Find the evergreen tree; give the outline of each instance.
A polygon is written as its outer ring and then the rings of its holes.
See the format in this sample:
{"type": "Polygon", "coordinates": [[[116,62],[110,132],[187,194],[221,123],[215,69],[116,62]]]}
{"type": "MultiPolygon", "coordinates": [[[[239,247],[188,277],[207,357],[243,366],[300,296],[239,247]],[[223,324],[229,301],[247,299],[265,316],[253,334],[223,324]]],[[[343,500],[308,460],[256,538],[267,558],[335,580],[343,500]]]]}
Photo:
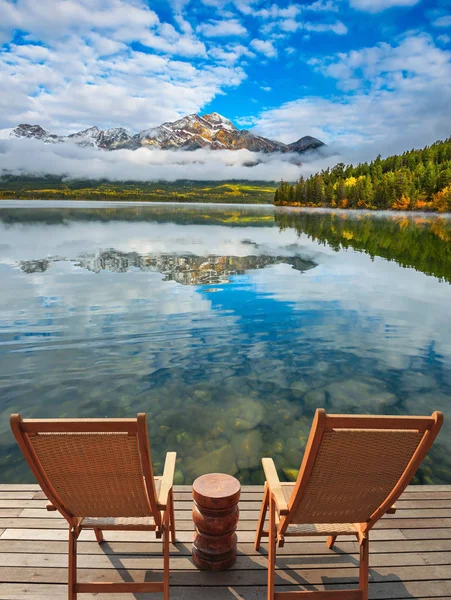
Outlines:
{"type": "Polygon", "coordinates": [[[451,186],[451,137],[442,142],[437,142],[431,146],[420,150],[412,150],[382,159],[380,155],[370,163],[361,163],[355,167],[341,163],[306,178],[301,176],[294,186],[282,181],[277,191],[274,202],[278,205],[323,206],[358,208],[395,209],[448,210],[448,199],[451,186]]]}

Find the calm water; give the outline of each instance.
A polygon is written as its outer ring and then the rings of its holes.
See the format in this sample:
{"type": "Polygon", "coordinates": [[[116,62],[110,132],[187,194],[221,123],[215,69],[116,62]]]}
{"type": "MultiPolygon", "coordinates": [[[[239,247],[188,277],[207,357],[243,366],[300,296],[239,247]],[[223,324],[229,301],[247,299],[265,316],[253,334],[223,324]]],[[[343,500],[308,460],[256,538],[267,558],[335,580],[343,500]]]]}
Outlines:
{"type": "Polygon", "coordinates": [[[417,482],[451,483],[451,220],[441,217],[315,212],[257,207],[163,205],[127,206],[37,203],[0,204],[0,482],[32,481],[9,431],[9,413],[20,411],[24,417],[120,417],[148,413],[153,460],[160,471],[166,450],[178,451],[177,483],[190,483],[198,474],[217,470],[237,475],[243,483],[261,483],[260,458],[273,456],[283,477],[290,478],[299,466],[314,411],[321,406],[332,412],[398,414],[428,414],[439,408],[449,417],[432,452],[417,476],[417,482]]]}

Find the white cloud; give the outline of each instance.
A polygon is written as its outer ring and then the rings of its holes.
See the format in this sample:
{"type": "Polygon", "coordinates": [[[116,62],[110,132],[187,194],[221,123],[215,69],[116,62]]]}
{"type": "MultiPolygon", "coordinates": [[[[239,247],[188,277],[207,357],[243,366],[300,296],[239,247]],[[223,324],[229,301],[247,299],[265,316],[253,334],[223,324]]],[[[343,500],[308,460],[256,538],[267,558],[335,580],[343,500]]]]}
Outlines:
{"type": "MultiPolygon", "coordinates": [[[[0,52],[0,85],[3,91],[0,97],[0,127],[16,126],[20,122],[38,123],[64,133],[96,124],[101,127],[122,125],[137,130],[160,124],[164,121],[176,119],[183,115],[198,112],[218,94],[228,87],[239,85],[246,76],[242,67],[218,58],[198,67],[193,62],[152,53],[134,51],[124,44],[88,30],[82,37],[75,35],[61,39],[54,39],[45,47],[39,44],[11,45],[8,51],[0,52]]],[[[162,51],[167,44],[173,48],[183,46],[186,54],[190,52],[187,45],[198,43],[192,37],[181,37],[174,28],[161,28],[159,37],[151,33],[142,36],[142,43],[153,44],[160,39],[162,51]]],[[[235,52],[237,60],[246,50],[237,45],[235,52]]]]}
{"type": "Polygon", "coordinates": [[[318,33],[334,33],[338,35],[345,35],[348,31],[346,25],[340,21],[313,22],[309,21],[302,21],[291,18],[287,18],[285,19],[270,21],[261,28],[261,32],[266,35],[271,35],[272,38],[283,38],[292,33],[303,30],[318,33]],[[277,31],[281,32],[278,36],[275,32],[277,31]]]}
{"type": "Polygon", "coordinates": [[[287,18],[291,18],[295,17],[300,13],[302,9],[300,5],[291,4],[287,7],[281,7],[276,4],[272,4],[269,8],[264,8],[253,12],[253,16],[260,17],[266,19],[287,18]]]}
{"type": "Polygon", "coordinates": [[[390,8],[397,7],[415,6],[420,0],[350,0],[350,5],[354,8],[372,13],[376,13],[390,8]]]}
{"type": "Polygon", "coordinates": [[[436,27],[451,27],[451,15],[444,15],[434,20],[432,24],[436,27]]]}
{"type": "Polygon", "coordinates": [[[36,140],[24,139],[0,139],[0,163],[5,172],[40,174],[47,173],[75,178],[90,179],[100,179],[105,178],[116,181],[131,180],[145,181],[150,180],[163,180],[174,181],[179,179],[202,180],[223,180],[240,179],[277,181],[283,178],[290,181],[298,178],[301,173],[308,174],[325,165],[325,159],[318,153],[302,156],[303,165],[299,166],[299,155],[287,154],[266,154],[254,153],[246,150],[224,151],[214,151],[203,149],[190,152],[184,151],[166,151],[144,148],[136,150],[119,150],[108,152],[87,147],[83,148],[70,144],[44,144],[36,140]]]}
{"type": "Polygon", "coordinates": [[[328,32],[332,32],[338,35],[343,35],[347,34],[348,30],[346,26],[341,21],[337,21],[332,23],[309,23],[309,22],[302,24],[302,28],[308,31],[318,32],[321,33],[328,32]]]}
{"type": "Polygon", "coordinates": [[[0,0],[0,13],[2,17],[0,24],[0,29],[6,30],[19,29],[26,31],[35,36],[43,35],[48,39],[65,36],[69,32],[81,32],[95,28],[113,31],[126,23],[128,28],[134,28],[138,31],[157,25],[159,21],[158,16],[142,2],[137,1],[127,2],[123,0],[65,0],[64,2],[51,0],[41,0],[37,3],[33,0],[18,0],[14,4],[5,0],[0,0]]]}
{"type": "Polygon", "coordinates": [[[288,142],[302,135],[312,135],[333,146],[338,146],[347,160],[364,160],[373,158],[380,152],[385,155],[415,146],[420,147],[450,135],[451,127],[449,108],[451,104],[451,51],[436,46],[431,38],[424,33],[407,37],[394,46],[386,44],[347,53],[342,53],[327,61],[315,61],[315,67],[326,76],[336,79],[339,84],[353,90],[352,94],[330,98],[304,97],[263,113],[255,121],[257,133],[288,142]]]}
{"type": "Polygon", "coordinates": [[[277,56],[277,51],[274,46],[272,41],[268,40],[253,39],[250,43],[250,46],[257,51],[271,58],[277,56]]]}
{"type": "Polygon", "coordinates": [[[238,20],[233,19],[231,20],[216,20],[206,23],[201,24],[198,28],[198,32],[202,33],[206,37],[211,38],[237,36],[245,36],[248,32],[238,20]]]}
{"type": "Polygon", "coordinates": [[[255,58],[256,55],[247,47],[243,45],[239,44],[229,44],[224,47],[213,47],[209,49],[208,54],[212,57],[218,59],[222,62],[228,64],[232,64],[240,60],[244,57],[249,58],[255,58]]]}
{"type": "MultiPolygon", "coordinates": [[[[136,130],[150,127],[200,110],[229,87],[238,85],[247,77],[240,63],[242,59],[255,57],[253,53],[237,45],[221,52],[221,44],[214,44],[219,51],[207,55],[206,45],[181,14],[174,14],[174,24],[162,22],[143,0],[68,0],[64,2],[23,0],[12,2],[0,0],[0,39],[11,42],[0,51],[0,127],[16,126],[20,122],[38,123],[64,133],[96,124],[102,128],[120,125],[136,130]],[[15,30],[23,30],[26,44],[11,43],[15,30]],[[146,52],[132,51],[132,42],[146,47],[146,52]]],[[[228,27],[236,28],[239,22],[230,21],[228,27]]]]}
{"type": "Polygon", "coordinates": [[[315,2],[309,5],[305,6],[305,10],[308,10],[316,12],[339,12],[340,9],[337,3],[336,5],[332,0],[316,0],[315,2]]]}

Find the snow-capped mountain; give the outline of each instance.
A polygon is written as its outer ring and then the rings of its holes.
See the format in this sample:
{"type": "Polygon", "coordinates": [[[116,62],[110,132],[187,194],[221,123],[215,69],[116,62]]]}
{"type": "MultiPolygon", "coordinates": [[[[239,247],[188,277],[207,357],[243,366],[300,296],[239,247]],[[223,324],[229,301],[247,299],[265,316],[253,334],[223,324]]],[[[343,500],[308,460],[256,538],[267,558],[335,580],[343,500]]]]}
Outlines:
{"type": "Polygon", "coordinates": [[[202,115],[192,114],[173,122],[167,122],[157,127],[145,130],[133,135],[122,127],[102,130],[95,126],[67,136],[60,136],[50,133],[38,125],[22,124],[11,130],[0,130],[0,138],[32,138],[48,143],[74,143],[80,146],[90,146],[105,150],[128,149],[135,150],[142,147],[165,149],[193,150],[203,148],[214,150],[224,149],[229,150],[246,149],[251,151],[268,153],[279,152],[303,153],[323,146],[323,142],[310,136],[305,136],[290,144],[286,144],[256,135],[246,129],[240,130],[228,119],[217,113],[202,115]]]}

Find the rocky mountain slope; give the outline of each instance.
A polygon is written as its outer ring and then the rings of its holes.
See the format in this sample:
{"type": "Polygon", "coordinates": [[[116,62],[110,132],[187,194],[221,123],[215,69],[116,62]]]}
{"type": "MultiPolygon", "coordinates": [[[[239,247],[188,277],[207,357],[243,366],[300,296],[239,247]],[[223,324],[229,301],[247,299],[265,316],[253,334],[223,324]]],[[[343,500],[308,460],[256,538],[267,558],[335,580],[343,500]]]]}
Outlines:
{"type": "Polygon", "coordinates": [[[195,150],[201,148],[207,148],[213,150],[230,150],[245,149],[255,152],[271,153],[276,152],[291,152],[300,154],[324,146],[323,142],[310,136],[305,136],[290,144],[286,144],[256,135],[249,131],[236,128],[231,121],[215,112],[201,116],[193,114],[173,122],[164,123],[157,127],[145,130],[133,135],[123,128],[116,128],[101,130],[95,126],[67,136],[61,136],[50,133],[38,125],[21,124],[14,129],[0,130],[0,138],[26,138],[37,139],[46,143],[74,143],[80,146],[89,146],[105,150],[129,149],[134,150],[143,147],[165,149],[195,150]]]}

